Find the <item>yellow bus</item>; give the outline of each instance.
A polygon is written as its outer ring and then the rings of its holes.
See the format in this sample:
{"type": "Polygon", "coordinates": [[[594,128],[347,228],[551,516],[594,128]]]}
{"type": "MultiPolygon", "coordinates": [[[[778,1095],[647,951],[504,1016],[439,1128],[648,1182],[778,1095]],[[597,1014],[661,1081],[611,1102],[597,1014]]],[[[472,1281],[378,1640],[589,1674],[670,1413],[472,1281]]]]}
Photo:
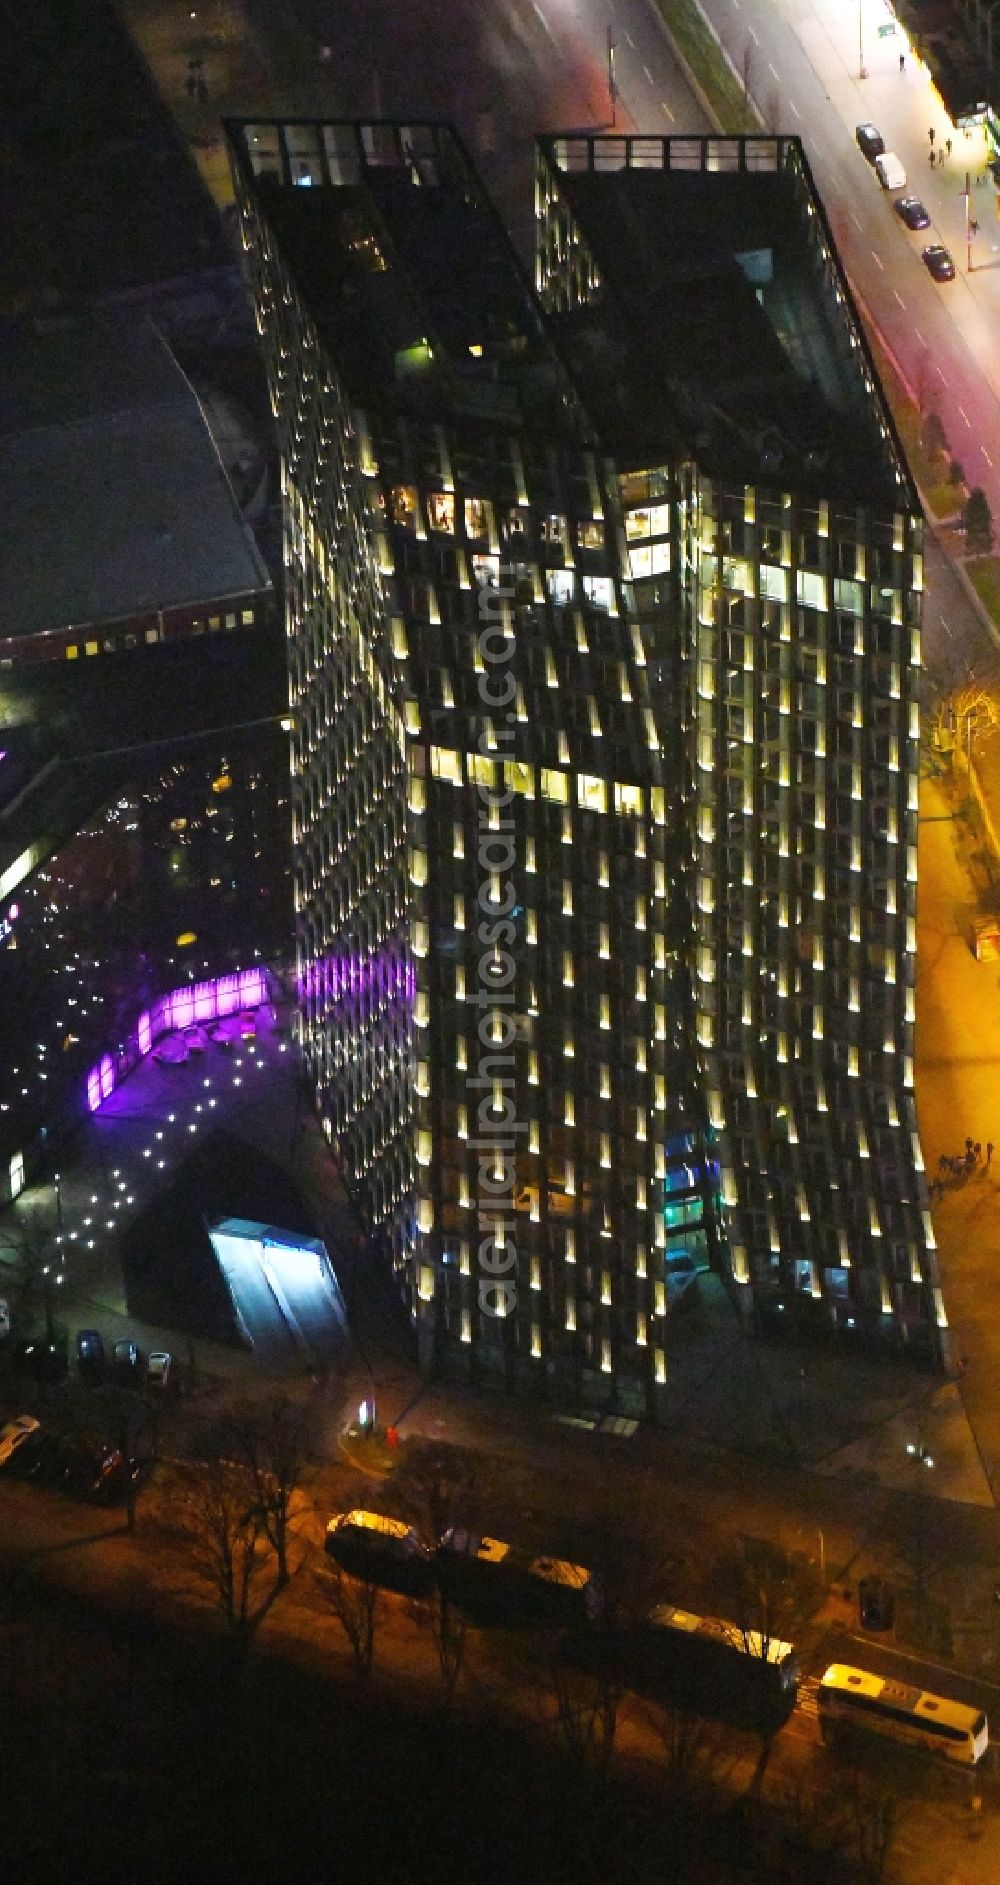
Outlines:
{"type": "Polygon", "coordinates": [[[884,1736],[915,1747],[955,1764],[974,1767],[982,1758],[988,1746],[988,1721],[983,1711],[849,1665],[834,1663],[827,1668],[818,1691],[819,1720],[824,1741],[830,1743],[841,1733],[854,1729],[884,1736]]]}

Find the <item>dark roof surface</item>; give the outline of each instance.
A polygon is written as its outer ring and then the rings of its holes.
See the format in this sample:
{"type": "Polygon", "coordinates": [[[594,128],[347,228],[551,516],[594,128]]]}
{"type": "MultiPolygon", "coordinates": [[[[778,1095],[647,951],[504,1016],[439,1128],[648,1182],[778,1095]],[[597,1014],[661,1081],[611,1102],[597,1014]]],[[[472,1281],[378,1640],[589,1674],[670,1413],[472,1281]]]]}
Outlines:
{"type": "Polygon", "coordinates": [[[517,427],[534,425],[565,438],[586,426],[571,383],[548,336],[543,315],[497,214],[481,189],[453,130],[443,125],[385,126],[378,161],[368,161],[360,123],[230,121],[226,128],[235,161],[254,176],[254,188],[298,291],[352,397],[369,406],[402,408],[517,427]],[[294,153],[314,143],[319,152],[324,137],[342,151],[338,162],[298,163],[294,153]]]}
{"type": "Polygon", "coordinates": [[[846,298],[838,303],[817,251],[802,169],[787,161],[775,169],[624,167],[559,169],[557,183],[600,270],[601,286],[593,301],[549,320],[603,440],[627,463],[686,441],[704,466],[751,480],[757,476],[873,502],[899,495],[897,462],[879,425],[880,412],[865,381],[863,341],[846,298]]]}
{"type": "Polygon", "coordinates": [[[114,319],[94,316],[39,332],[5,333],[0,362],[0,636],[17,636],[122,618],[264,589],[268,579],[251,533],[244,525],[197,400],[157,331],[143,318],[117,314],[114,319]]]}

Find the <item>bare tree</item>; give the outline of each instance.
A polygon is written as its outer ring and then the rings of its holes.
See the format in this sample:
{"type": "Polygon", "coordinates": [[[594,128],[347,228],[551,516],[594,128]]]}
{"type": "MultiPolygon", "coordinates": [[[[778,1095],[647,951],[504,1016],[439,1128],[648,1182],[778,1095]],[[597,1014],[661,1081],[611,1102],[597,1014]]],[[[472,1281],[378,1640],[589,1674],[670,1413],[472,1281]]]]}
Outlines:
{"type": "Polygon", "coordinates": [[[675,1698],[666,1703],[643,1711],[661,1740],[668,1771],[693,1799],[703,1804],[716,1797],[736,1762],[732,1737],[719,1722],[697,1715],[675,1698]]]}
{"type": "Polygon", "coordinates": [[[852,1764],[843,1790],[848,1826],[862,1877],[871,1885],[880,1885],[885,1880],[906,1804],[907,1786],[906,1764],[899,1751],[880,1748],[878,1766],[873,1768],[869,1759],[852,1764]]]}
{"type": "Polygon", "coordinates": [[[446,1705],[452,1705],[465,1663],[470,1624],[467,1616],[455,1601],[443,1580],[427,1601],[416,1600],[410,1606],[410,1617],[418,1626],[429,1630],[435,1647],[446,1705]]]}
{"type": "Polygon", "coordinates": [[[477,1498],[477,1461],[467,1449],[447,1443],[432,1442],[415,1444],[393,1480],[392,1497],[401,1514],[413,1523],[428,1543],[435,1545],[449,1525],[460,1524],[471,1527],[474,1522],[477,1498]]]}
{"type": "Polygon", "coordinates": [[[195,1464],[187,1468],[179,1526],[187,1544],[189,1560],[197,1578],[211,1590],[227,1624],[234,1649],[245,1650],[268,1608],[269,1599],[255,1604],[255,1588],[263,1565],[260,1544],[265,1535],[252,1478],[243,1464],[228,1460],[217,1460],[195,1464]]]}
{"type": "Polygon", "coordinates": [[[1000,723],[1000,662],[988,655],[972,659],[946,651],[927,664],[924,674],[923,701],[925,736],[933,752],[948,752],[957,747],[969,753],[974,738],[978,749],[995,736],[1000,723]]]}
{"type": "Polygon", "coordinates": [[[261,1403],[245,1401],[236,1404],[223,1421],[226,1442],[236,1459],[245,1467],[251,1483],[255,1509],[262,1529],[275,1553],[278,1590],[289,1582],[288,1554],[290,1513],[293,1496],[300,1486],[315,1435],[315,1417],[312,1407],[279,1392],[261,1403]]]}
{"type": "Polygon", "coordinates": [[[820,1593],[815,1567],[802,1555],[788,1552],[785,1548],[765,1539],[745,1535],[720,1566],[720,1587],[748,1654],[769,1662],[777,1642],[794,1640],[815,1609],[820,1593]]]}
{"type": "Polygon", "coordinates": [[[592,1668],[576,1667],[559,1642],[549,1642],[547,1664],[550,1693],[555,1703],[555,1722],[564,1747],[577,1764],[599,1778],[606,1777],[614,1751],[619,1709],[625,1685],[620,1662],[600,1657],[592,1668]]]}
{"type": "Polygon", "coordinates": [[[315,1574],[317,1586],[344,1631],[352,1652],[357,1673],[367,1677],[373,1666],[377,1630],[385,1615],[384,1591],[370,1578],[357,1578],[350,1575],[337,1562],[331,1562],[315,1574]]]}
{"type": "MultiPolygon", "coordinates": [[[[471,1529],[476,1519],[476,1461],[467,1450],[444,1442],[416,1445],[393,1483],[393,1499],[401,1514],[414,1523],[421,1536],[433,1546],[450,1526],[460,1523],[471,1529]]],[[[457,1604],[443,1579],[427,1603],[415,1602],[410,1606],[412,1619],[432,1633],[446,1702],[452,1704],[465,1661],[469,1624],[464,1612],[457,1604]]]]}
{"type": "Polygon", "coordinates": [[[44,1309],[47,1339],[51,1342],[55,1339],[54,1305],[55,1293],[62,1275],[61,1257],[55,1242],[55,1229],[45,1215],[37,1210],[19,1212],[12,1211],[0,1228],[0,1249],[5,1259],[2,1272],[4,1286],[10,1302],[12,1332],[19,1335],[29,1333],[33,1327],[40,1308],[44,1309]]]}
{"type": "Polygon", "coordinates": [[[127,1530],[134,1530],[140,1485],[139,1459],[144,1451],[148,1458],[156,1451],[155,1421],[147,1399],[134,1390],[109,1382],[87,1395],[81,1422],[94,1438],[117,1449],[122,1457],[125,1482],[127,1530]]]}
{"type": "MultiPolygon", "coordinates": [[[[793,1554],[769,1540],[745,1536],[719,1566],[720,1587],[726,1611],[738,1631],[747,1655],[770,1664],[776,1655],[776,1645],[788,1641],[793,1643],[815,1608],[821,1592],[814,1566],[800,1554],[793,1554]]],[[[780,1709],[763,1707],[757,1716],[761,1750],[750,1791],[759,1793],[781,1721],[780,1709]]]]}

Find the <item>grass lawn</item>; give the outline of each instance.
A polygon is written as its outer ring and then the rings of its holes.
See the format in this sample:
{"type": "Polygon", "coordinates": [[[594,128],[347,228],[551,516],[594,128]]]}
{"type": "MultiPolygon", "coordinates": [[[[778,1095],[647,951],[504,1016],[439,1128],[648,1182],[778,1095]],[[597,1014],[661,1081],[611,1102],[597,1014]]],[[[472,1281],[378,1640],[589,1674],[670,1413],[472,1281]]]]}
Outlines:
{"type": "Polygon", "coordinates": [[[722,55],[717,41],[708,28],[695,0],[655,0],[671,36],[688,64],[724,131],[734,134],[757,130],[759,126],[753,104],[747,101],[742,84],[734,76],[722,55]]]}
{"type": "Polygon", "coordinates": [[[991,555],[967,560],[964,565],[968,577],[992,619],[1000,624],[1000,556],[991,555]]]}

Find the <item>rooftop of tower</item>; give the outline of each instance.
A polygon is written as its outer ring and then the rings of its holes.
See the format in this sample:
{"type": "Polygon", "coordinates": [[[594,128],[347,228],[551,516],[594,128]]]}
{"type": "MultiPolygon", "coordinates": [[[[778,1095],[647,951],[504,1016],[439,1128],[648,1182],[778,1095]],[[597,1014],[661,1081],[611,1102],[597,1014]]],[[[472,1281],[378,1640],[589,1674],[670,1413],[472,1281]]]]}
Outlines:
{"type": "Polygon", "coordinates": [[[225,127],[234,166],[252,185],[298,292],[352,398],[365,406],[405,410],[513,427],[535,425],[564,438],[582,439],[590,429],[518,258],[453,129],[443,124],[300,120],[230,120],[225,127]]]}
{"type": "Polygon", "coordinates": [[[681,446],[695,453],[703,470],[864,503],[917,506],[902,452],[799,138],[790,137],[708,138],[572,135],[539,139],[542,290],[551,330],[605,445],[625,462],[681,446]],[[581,244],[592,268],[584,302],[567,306],[570,251],[575,249],[578,278],[581,244]]]}

